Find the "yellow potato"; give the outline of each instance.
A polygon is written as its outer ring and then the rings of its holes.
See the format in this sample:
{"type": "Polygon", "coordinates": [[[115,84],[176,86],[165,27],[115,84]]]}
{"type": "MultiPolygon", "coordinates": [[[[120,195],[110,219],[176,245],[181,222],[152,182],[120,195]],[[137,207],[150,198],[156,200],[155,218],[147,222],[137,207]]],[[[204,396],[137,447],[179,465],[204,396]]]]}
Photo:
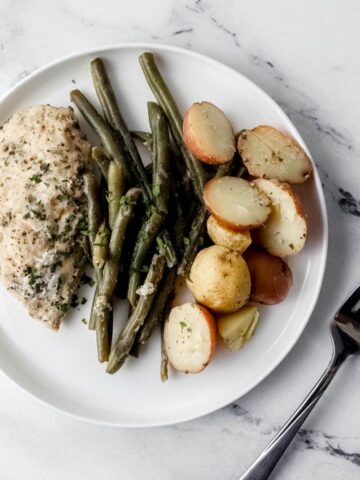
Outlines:
{"type": "Polygon", "coordinates": [[[229,228],[219,223],[213,215],[210,215],[207,222],[207,231],[210,237],[215,244],[237,251],[241,254],[249,247],[252,241],[251,238],[250,231],[247,230],[243,231],[236,231],[229,228]]]}
{"type": "Polygon", "coordinates": [[[234,351],[240,350],[251,338],[253,335],[257,325],[259,316],[259,312],[257,306],[251,305],[246,305],[239,310],[230,314],[220,315],[218,318],[218,330],[221,337],[224,341],[228,349],[234,351]]]}
{"type": "Polygon", "coordinates": [[[250,274],[246,263],[239,252],[234,251],[218,245],[214,245],[200,251],[197,255],[192,266],[189,277],[186,281],[190,290],[198,302],[206,306],[215,312],[224,313],[236,311],[248,301],[251,287],[250,274]]]}

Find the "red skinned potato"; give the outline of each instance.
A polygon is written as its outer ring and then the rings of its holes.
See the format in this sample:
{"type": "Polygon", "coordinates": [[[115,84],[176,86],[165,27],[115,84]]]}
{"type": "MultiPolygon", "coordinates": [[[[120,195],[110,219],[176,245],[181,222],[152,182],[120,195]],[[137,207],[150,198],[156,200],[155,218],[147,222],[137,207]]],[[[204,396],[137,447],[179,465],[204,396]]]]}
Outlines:
{"type": "Polygon", "coordinates": [[[271,305],[277,304],[283,301],[286,297],[293,282],[292,272],[283,259],[273,256],[266,252],[253,247],[244,252],[244,258],[249,268],[251,280],[251,288],[250,301],[258,302],[262,304],[271,305]]]}
{"type": "Polygon", "coordinates": [[[220,164],[228,162],[233,158],[235,151],[235,135],[231,124],[223,112],[217,107],[211,103],[207,102],[202,102],[193,104],[186,113],[184,118],[183,129],[184,140],[191,153],[204,163],[211,164],[220,164]]]}
{"type": "Polygon", "coordinates": [[[269,199],[262,189],[251,183],[241,178],[225,176],[224,177],[212,179],[206,185],[204,191],[204,200],[207,207],[211,214],[222,224],[234,230],[246,230],[257,227],[265,223],[271,212],[271,204],[269,199]]]}
{"type": "Polygon", "coordinates": [[[282,257],[292,256],[300,252],[304,247],[307,234],[307,228],[306,219],[299,198],[290,186],[275,179],[271,180],[263,179],[257,179],[253,182],[265,192],[271,201],[271,213],[265,224],[256,231],[256,239],[257,243],[268,251],[271,255],[282,257]]]}
{"type": "Polygon", "coordinates": [[[250,175],[257,177],[271,179],[275,178],[281,181],[297,184],[305,182],[310,176],[312,172],[312,165],[310,159],[300,145],[293,139],[289,136],[270,126],[262,125],[253,129],[241,131],[238,140],[238,150],[245,165],[250,175]]]}
{"type": "Polygon", "coordinates": [[[165,347],[169,362],[176,370],[188,373],[197,373],[203,370],[209,363],[215,354],[217,333],[215,320],[212,314],[204,307],[194,303],[185,303],[185,304],[172,308],[168,318],[165,323],[164,338],[165,347]]]}

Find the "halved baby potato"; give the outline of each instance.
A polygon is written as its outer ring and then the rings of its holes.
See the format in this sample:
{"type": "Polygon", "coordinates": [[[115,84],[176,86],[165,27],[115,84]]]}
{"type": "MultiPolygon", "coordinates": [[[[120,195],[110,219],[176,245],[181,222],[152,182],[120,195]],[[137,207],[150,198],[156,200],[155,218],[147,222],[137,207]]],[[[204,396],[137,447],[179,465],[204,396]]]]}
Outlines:
{"type": "Polygon", "coordinates": [[[205,163],[212,164],[220,164],[228,162],[232,159],[236,150],[235,145],[235,135],[231,124],[223,112],[216,106],[209,102],[203,102],[199,103],[194,103],[187,112],[184,117],[183,130],[184,140],[189,150],[200,160],[205,163]]]}
{"type": "Polygon", "coordinates": [[[281,257],[292,256],[300,252],[303,248],[305,243],[307,232],[307,226],[304,212],[303,212],[300,201],[296,194],[288,184],[282,183],[275,179],[271,180],[263,179],[255,179],[254,184],[263,190],[270,199],[272,204],[270,216],[264,225],[257,230],[256,235],[256,239],[270,254],[281,257]]]}
{"type": "Polygon", "coordinates": [[[249,268],[251,280],[251,288],[250,301],[258,302],[263,304],[272,305],[280,303],[284,300],[288,293],[293,281],[292,273],[290,269],[283,259],[272,255],[260,249],[252,247],[244,253],[244,258],[249,268]]]}
{"type": "Polygon", "coordinates": [[[207,230],[208,234],[214,243],[221,246],[237,251],[241,254],[249,247],[252,241],[250,231],[248,230],[240,231],[236,231],[225,226],[218,222],[214,216],[210,215],[207,222],[207,230]]]}
{"type": "Polygon", "coordinates": [[[168,318],[165,323],[164,336],[165,349],[170,363],[176,370],[188,373],[197,373],[201,371],[208,365],[215,353],[216,347],[216,324],[213,315],[204,307],[194,303],[186,303],[182,305],[172,308],[168,318]]]}
{"type": "Polygon", "coordinates": [[[259,317],[259,312],[257,306],[251,305],[246,305],[239,310],[229,314],[218,316],[218,330],[221,337],[224,341],[228,349],[232,351],[238,351],[250,340],[253,335],[257,325],[259,317]]]}
{"type": "Polygon", "coordinates": [[[283,181],[296,184],[305,182],[310,176],[312,172],[312,165],[310,159],[300,145],[293,139],[289,136],[270,126],[262,125],[250,130],[245,130],[241,131],[238,139],[238,150],[245,165],[252,176],[257,177],[271,179],[275,178],[283,181]]]}
{"type": "Polygon", "coordinates": [[[271,211],[270,201],[266,194],[256,185],[241,178],[225,176],[224,177],[212,179],[206,185],[204,191],[204,199],[206,206],[219,223],[236,230],[245,230],[257,227],[265,223],[271,211]]]}

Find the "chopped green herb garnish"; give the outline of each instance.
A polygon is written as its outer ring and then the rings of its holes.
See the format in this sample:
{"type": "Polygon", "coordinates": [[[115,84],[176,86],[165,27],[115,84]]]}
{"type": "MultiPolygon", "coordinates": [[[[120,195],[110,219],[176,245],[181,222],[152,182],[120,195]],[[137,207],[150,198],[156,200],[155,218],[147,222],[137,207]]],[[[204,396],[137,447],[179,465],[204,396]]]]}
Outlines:
{"type": "Polygon", "coordinates": [[[184,321],[180,321],[179,323],[181,327],[181,328],[185,328],[187,325],[184,321]]]}
{"type": "Polygon", "coordinates": [[[33,176],[29,178],[29,180],[34,182],[38,184],[39,183],[42,181],[42,176],[37,174],[34,174],[33,176]]]}
{"type": "Polygon", "coordinates": [[[77,294],[73,294],[70,301],[70,305],[72,308],[76,308],[79,304],[79,299],[77,294]]]}
{"type": "Polygon", "coordinates": [[[92,288],[95,284],[95,282],[92,278],[85,274],[83,274],[81,278],[81,281],[83,284],[87,284],[91,286],[92,288]]]}

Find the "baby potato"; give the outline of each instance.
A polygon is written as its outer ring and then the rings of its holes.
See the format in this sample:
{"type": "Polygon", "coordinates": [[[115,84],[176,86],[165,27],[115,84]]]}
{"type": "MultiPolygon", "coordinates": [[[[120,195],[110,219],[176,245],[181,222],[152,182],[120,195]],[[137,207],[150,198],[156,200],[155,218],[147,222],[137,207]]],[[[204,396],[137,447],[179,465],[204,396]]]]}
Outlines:
{"type": "Polygon", "coordinates": [[[261,188],[241,178],[228,176],[217,178],[213,178],[205,185],[204,192],[204,202],[211,214],[215,216],[219,223],[235,230],[246,230],[258,227],[265,223],[271,212],[271,205],[270,200],[261,188]]]}
{"type": "Polygon", "coordinates": [[[164,336],[165,349],[170,363],[176,370],[188,373],[197,373],[201,371],[209,364],[215,353],[216,347],[216,325],[214,317],[207,309],[200,305],[192,303],[185,303],[185,304],[172,308],[165,323],[164,336]]]}
{"type": "Polygon", "coordinates": [[[189,150],[201,161],[208,164],[220,164],[228,162],[232,159],[236,150],[235,145],[235,135],[231,124],[223,112],[217,107],[209,102],[202,102],[200,103],[194,103],[189,109],[184,117],[183,132],[185,142],[189,150]]]}
{"type": "Polygon", "coordinates": [[[246,230],[242,231],[236,231],[229,228],[219,223],[213,215],[210,215],[207,222],[207,230],[208,234],[214,243],[221,246],[238,251],[241,255],[250,245],[252,240],[251,239],[250,231],[246,230]]]}
{"type": "Polygon", "coordinates": [[[293,189],[288,184],[280,182],[275,179],[270,180],[264,179],[256,179],[253,183],[267,194],[271,201],[271,213],[264,225],[261,226],[256,233],[256,239],[262,247],[266,249],[271,254],[275,256],[285,257],[295,255],[301,251],[304,247],[307,234],[307,227],[306,218],[302,208],[300,200],[293,189]]]}
{"type": "Polygon", "coordinates": [[[221,315],[218,318],[218,330],[221,337],[224,341],[228,349],[232,351],[238,351],[250,340],[253,335],[257,325],[259,317],[259,312],[257,306],[251,305],[246,305],[239,310],[232,313],[221,315]]]}
{"type": "Polygon", "coordinates": [[[277,304],[283,301],[287,295],[293,282],[292,273],[290,269],[283,259],[273,256],[266,252],[257,248],[252,248],[245,252],[244,258],[247,263],[250,272],[251,282],[251,291],[250,300],[256,302],[269,305],[277,304]]]}
{"type": "Polygon", "coordinates": [[[251,176],[270,179],[276,179],[291,183],[303,183],[312,175],[312,165],[310,160],[303,148],[292,138],[273,127],[265,125],[261,125],[251,130],[243,130],[240,134],[238,140],[238,150],[245,165],[251,176]]]}
{"type": "Polygon", "coordinates": [[[198,302],[206,306],[216,312],[223,313],[232,312],[237,310],[246,303],[250,295],[250,274],[246,263],[239,252],[231,250],[221,246],[214,245],[200,251],[197,255],[192,266],[189,277],[186,281],[188,287],[198,302]]]}

